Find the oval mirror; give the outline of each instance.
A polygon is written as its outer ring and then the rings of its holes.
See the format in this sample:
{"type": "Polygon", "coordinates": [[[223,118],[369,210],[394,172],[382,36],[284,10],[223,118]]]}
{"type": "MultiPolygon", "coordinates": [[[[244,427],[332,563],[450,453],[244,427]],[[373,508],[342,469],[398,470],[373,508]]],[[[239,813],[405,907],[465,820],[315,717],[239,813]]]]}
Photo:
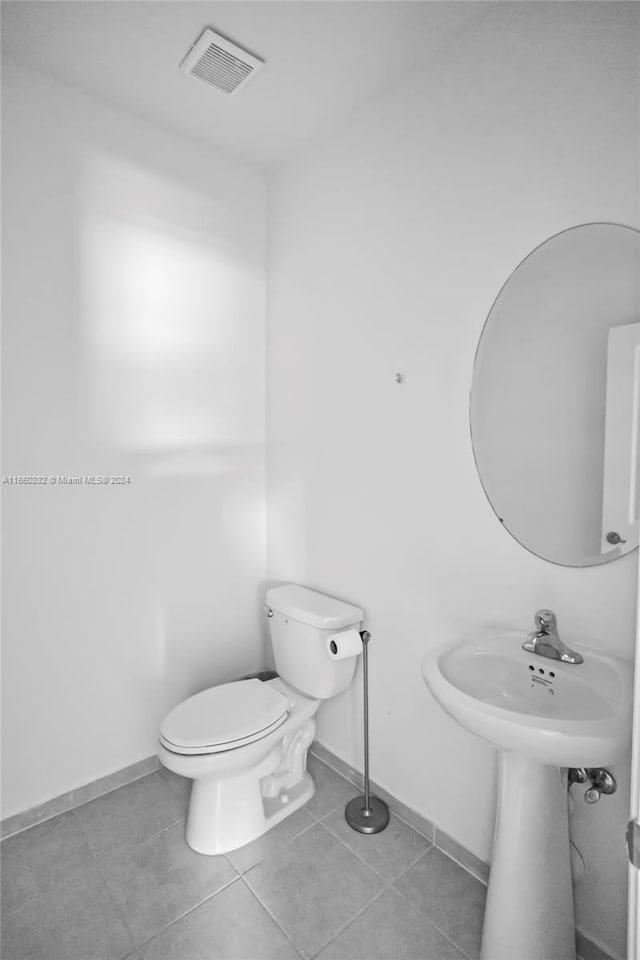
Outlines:
{"type": "Polygon", "coordinates": [[[640,232],[629,226],[594,222],[570,228],[546,240],[522,261],[499,292],[483,328],[475,359],[470,414],[474,455],[483,487],[497,517],[516,540],[539,557],[566,566],[594,565],[612,560],[638,547],[640,453],[638,440],[640,413],[640,232]]]}

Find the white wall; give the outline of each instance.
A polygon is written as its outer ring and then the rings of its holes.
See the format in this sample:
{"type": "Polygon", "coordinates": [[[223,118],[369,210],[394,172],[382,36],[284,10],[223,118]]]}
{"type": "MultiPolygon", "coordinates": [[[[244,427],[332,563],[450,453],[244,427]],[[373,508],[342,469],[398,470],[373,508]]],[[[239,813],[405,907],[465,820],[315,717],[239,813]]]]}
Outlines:
{"type": "Polygon", "coordinates": [[[4,486],[3,818],[155,753],[158,722],[169,707],[191,693],[256,668],[265,662],[259,615],[265,555],[264,458],[264,181],[261,175],[64,86],[5,62],[3,72],[3,165],[4,475],[129,475],[132,483],[122,486],[4,486]]]}
{"type": "MultiPolygon", "coordinates": [[[[491,748],[456,726],[433,701],[420,676],[420,662],[429,649],[453,636],[496,622],[528,632],[538,606],[555,609],[565,641],[581,640],[632,656],[637,553],[601,567],[576,569],[554,566],[527,553],[497,523],[476,476],[469,435],[468,402],[474,353],[486,314],[505,279],[522,258],[546,237],[577,223],[603,220],[638,225],[637,8],[628,4],[500,4],[428,63],[352,119],[350,126],[277,175],[271,184],[267,346],[268,494],[268,576],[299,581],[363,606],[371,632],[371,777],[483,858],[489,857],[493,824],[495,756],[491,748]]],[[[626,871],[623,838],[628,796],[628,772],[624,762],[614,768],[622,787],[594,808],[576,803],[573,834],[587,862],[587,876],[577,889],[578,926],[620,958],[624,951],[626,871]]],[[[358,681],[349,692],[321,709],[318,739],[352,765],[361,765],[360,686],[358,681]]]]}

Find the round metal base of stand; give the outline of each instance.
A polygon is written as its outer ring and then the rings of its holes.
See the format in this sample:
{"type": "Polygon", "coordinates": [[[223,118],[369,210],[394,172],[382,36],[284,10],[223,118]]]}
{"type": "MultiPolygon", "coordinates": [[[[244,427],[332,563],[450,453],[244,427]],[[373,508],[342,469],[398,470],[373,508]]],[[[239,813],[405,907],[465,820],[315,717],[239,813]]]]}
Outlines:
{"type": "Polygon", "coordinates": [[[369,808],[365,809],[365,796],[360,796],[350,800],[345,809],[345,819],[351,828],[361,833],[370,834],[378,833],[385,829],[389,821],[389,811],[387,805],[377,797],[369,797],[369,808]]]}

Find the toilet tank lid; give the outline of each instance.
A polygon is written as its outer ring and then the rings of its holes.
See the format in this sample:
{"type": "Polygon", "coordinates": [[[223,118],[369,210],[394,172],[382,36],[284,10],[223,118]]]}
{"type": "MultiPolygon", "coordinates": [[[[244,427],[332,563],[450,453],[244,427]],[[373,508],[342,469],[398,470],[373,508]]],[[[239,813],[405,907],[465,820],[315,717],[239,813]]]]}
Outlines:
{"type": "Polygon", "coordinates": [[[364,620],[364,613],[360,608],[342,601],[327,596],[305,587],[293,584],[289,584],[268,589],[265,600],[268,607],[281,614],[308,625],[325,629],[338,629],[359,623],[364,620]]]}

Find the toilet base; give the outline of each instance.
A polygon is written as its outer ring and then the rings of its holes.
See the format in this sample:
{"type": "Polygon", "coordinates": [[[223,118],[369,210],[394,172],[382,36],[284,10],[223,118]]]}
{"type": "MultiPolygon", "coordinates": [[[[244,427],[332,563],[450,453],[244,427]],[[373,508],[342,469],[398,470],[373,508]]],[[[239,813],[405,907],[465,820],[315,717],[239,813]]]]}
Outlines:
{"type": "Polygon", "coordinates": [[[185,836],[188,845],[199,854],[214,855],[232,851],[247,844],[261,836],[309,800],[315,794],[315,787],[310,775],[305,773],[302,780],[288,791],[287,799],[273,798],[259,799],[259,803],[251,803],[249,778],[238,778],[234,781],[215,782],[199,780],[193,783],[185,836]],[[211,818],[212,805],[218,805],[218,811],[231,815],[211,818]]]}
{"type": "Polygon", "coordinates": [[[201,777],[193,780],[185,837],[190,847],[199,854],[214,855],[229,852],[245,845],[261,836],[309,800],[315,793],[314,783],[306,768],[306,754],[315,732],[315,722],[309,719],[300,729],[288,736],[255,767],[222,777],[201,777]]]}

